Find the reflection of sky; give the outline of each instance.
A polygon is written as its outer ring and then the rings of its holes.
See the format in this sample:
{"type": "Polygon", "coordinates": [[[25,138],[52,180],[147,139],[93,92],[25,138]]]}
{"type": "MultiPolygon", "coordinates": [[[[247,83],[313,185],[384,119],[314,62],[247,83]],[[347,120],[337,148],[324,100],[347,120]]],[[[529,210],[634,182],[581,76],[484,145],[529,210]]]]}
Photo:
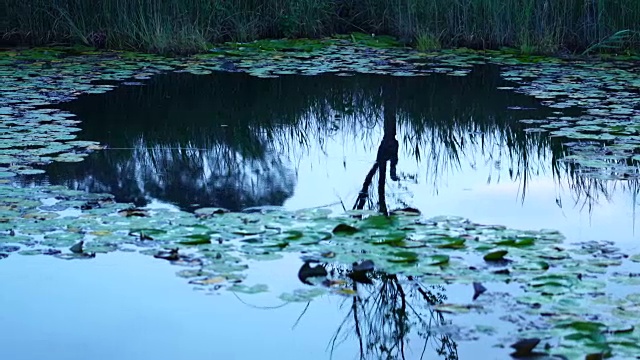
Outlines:
{"type": "MultiPolygon", "coordinates": [[[[13,255],[0,262],[0,281],[2,289],[0,320],[3,330],[0,337],[3,359],[20,360],[48,359],[53,360],[225,359],[292,359],[328,360],[330,352],[329,342],[349,311],[350,299],[337,296],[326,296],[315,299],[305,311],[306,303],[291,303],[282,307],[277,295],[303,286],[297,280],[296,273],[300,263],[294,255],[274,266],[268,262],[255,263],[250,280],[257,283],[271,282],[272,293],[254,295],[238,294],[239,299],[224,290],[219,296],[192,290],[185,280],[174,275],[180,268],[150,257],[124,253],[112,253],[87,261],[65,261],[50,257],[13,255]],[[281,280],[274,284],[273,277],[281,280]]],[[[347,323],[347,340],[334,347],[333,359],[356,359],[358,350],[355,334],[350,332],[353,324],[347,323]]],[[[481,343],[462,343],[459,352],[461,359],[467,359],[473,352],[489,350],[481,343]]],[[[408,359],[418,359],[424,343],[413,336],[407,346],[408,359]]],[[[470,295],[468,286],[456,292],[464,294],[453,301],[467,301],[470,295]]],[[[428,349],[425,358],[436,358],[428,349]]],[[[483,321],[484,315],[472,320],[483,321]]]]}
{"type": "MultiPolygon", "coordinates": [[[[544,159],[532,153],[529,160],[531,164],[524,201],[522,199],[522,179],[510,180],[507,154],[498,155],[499,147],[481,154],[479,149],[473,149],[462,156],[459,165],[448,164],[447,168],[438,173],[434,182],[433,161],[429,162],[424,158],[419,162],[405,152],[401,143],[398,172],[417,175],[417,183],[405,181],[399,184],[388,181],[387,197],[393,199],[395,195],[421,210],[426,216],[451,215],[466,217],[475,222],[505,225],[509,227],[535,230],[544,228],[560,230],[570,241],[611,240],[629,246],[637,236],[634,232],[633,194],[629,191],[621,189],[622,182],[612,191],[613,183],[609,183],[610,199],[596,192],[590,194],[598,199],[593,206],[583,205],[586,197],[571,189],[570,180],[563,174],[560,183],[551,174],[551,154],[543,153],[544,159]],[[501,165],[499,169],[494,165],[498,159],[501,165]]],[[[348,209],[352,207],[366,175],[375,159],[376,149],[362,150],[370,146],[360,143],[344,145],[341,139],[333,140],[325,139],[323,148],[313,147],[297,159],[298,182],[294,194],[285,204],[286,208],[295,209],[332,204],[331,208],[336,212],[342,212],[342,205],[336,203],[342,201],[348,209]]],[[[375,180],[372,186],[378,186],[375,180]]]]}
{"type": "MultiPolygon", "coordinates": [[[[327,345],[348,311],[348,304],[341,307],[342,297],[324,297],[313,301],[297,325],[293,328],[307,304],[299,303],[273,309],[252,308],[228,293],[209,296],[191,289],[186,280],[173,276],[178,269],[161,261],[131,254],[100,255],[91,261],[63,261],[42,256],[30,257],[15,255],[0,261],[0,309],[0,323],[5,331],[0,332],[0,347],[4,358],[20,360],[43,359],[63,360],[86,359],[329,359],[327,345]]],[[[532,175],[528,178],[526,197],[522,203],[522,181],[509,179],[508,158],[480,154],[479,150],[467,148],[459,166],[440,160],[437,175],[434,170],[435,162],[430,161],[428,145],[422,146],[423,160],[417,163],[401,140],[399,173],[416,174],[418,183],[388,183],[389,205],[398,205],[395,196],[422,210],[425,216],[448,215],[463,216],[480,223],[500,224],[521,229],[551,228],[562,231],[570,241],[612,240],[633,248],[635,239],[632,195],[620,190],[613,192],[610,202],[603,198],[590,210],[573,204],[574,195],[566,178],[559,184],[551,177],[551,156],[547,152],[541,160],[531,153],[529,162],[544,165],[540,175],[532,175]],[[495,169],[495,160],[501,160],[501,169],[495,169]],[[562,209],[555,201],[562,198],[562,209]]],[[[378,128],[354,132],[335,132],[331,138],[309,134],[309,149],[296,145],[295,139],[282,146],[291,147],[279,152],[279,159],[298,170],[294,193],[285,203],[285,208],[296,209],[331,204],[335,212],[342,212],[341,200],[350,209],[375,158],[382,131],[378,128]]],[[[253,263],[250,283],[268,283],[272,292],[265,295],[239,295],[244,301],[257,306],[273,307],[282,304],[276,295],[302,286],[295,277],[301,262],[295,254],[283,261],[253,263]]],[[[358,351],[354,336],[336,348],[333,359],[354,359],[358,351]]],[[[460,359],[470,359],[484,352],[491,342],[480,342],[460,347],[460,359]]],[[[209,156],[201,161],[203,180],[196,184],[202,187],[215,173],[217,156],[209,156]]],[[[254,170],[268,170],[258,166],[241,170],[248,189],[268,192],[257,181],[254,170]]],[[[452,303],[467,302],[471,293],[468,286],[453,286],[447,295],[452,303]]],[[[485,324],[489,322],[483,314],[453,318],[455,323],[485,324]]],[[[152,199],[150,207],[168,206],[160,199],[152,199]]],[[[498,143],[492,149],[506,151],[498,143]]],[[[136,176],[140,188],[146,185],[136,176]]],[[[408,358],[419,358],[414,351],[408,358]]],[[[159,176],[156,182],[166,185],[159,176]]]]}
{"type": "MultiPolygon", "coordinates": [[[[0,281],[2,288],[0,322],[5,330],[0,337],[4,357],[17,360],[147,359],[330,359],[329,342],[348,314],[350,299],[337,296],[322,297],[313,301],[305,311],[306,303],[295,303],[280,307],[279,294],[304,287],[295,277],[301,262],[294,253],[277,262],[252,262],[248,284],[267,283],[271,293],[256,295],[239,294],[241,301],[228,292],[212,295],[192,290],[187,281],[173,275],[178,268],[159,260],[132,254],[117,253],[99,256],[89,261],[64,261],[42,256],[33,257],[14,255],[0,261],[0,281]]],[[[467,217],[473,221],[526,229],[552,228],[562,231],[570,241],[613,240],[633,248],[633,199],[627,191],[613,191],[610,202],[603,198],[591,210],[572,204],[574,196],[565,178],[559,186],[551,176],[549,155],[544,159],[529,159],[533,163],[544,164],[539,174],[528,178],[526,197],[522,203],[521,180],[509,180],[508,159],[493,157],[469,150],[458,167],[450,165],[437,176],[435,189],[431,161],[418,162],[404,151],[401,143],[399,172],[417,175],[417,184],[405,182],[406,189],[389,181],[388,198],[397,196],[422,210],[425,216],[452,215],[467,217]],[[562,198],[563,208],[556,204],[556,198],[562,198]],[[495,160],[500,160],[502,168],[496,169],[495,160]]],[[[296,166],[298,179],[293,196],[284,204],[287,208],[296,209],[335,203],[341,200],[350,209],[375,158],[377,142],[382,134],[376,133],[371,141],[345,144],[343,139],[324,139],[324,147],[313,146],[288,152],[289,161],[296,166]]],[[[504,354],[492,346],[497,340],[481,334],[481,341],[458,342],[460,359],[471,359],[478,354],[504,354]]],[[[495,323],[498,313],[446,316],[455,325],[471,326],[495,323]]],[[[336,347],[332,359],[357,359],[358,347],[355,335],[351,335],[336,347]]],[[[446,293],[449,303],[465,303],[469,301],[472,291],[468,285],[454,285],[446,293]]],[[[418,359],[423,343],[413,332],[407,348],[407,359],[418,359]]],[[[503,284],[486,284],[490,289],[487,296],[501,296],[500,291],[513,292],[503,284]]],[[[153,201],[150,207],[164,207],[163,202],[153,201]]],[[[332,205],[335,212],[342,212],[341,205],[332,205]]],[[[424,358],[439,358],[428,352],[424,358]]],[[[509,331],[508,324],[500,333],[509,331]]]]}
{"type": "MultiPolygon", "coordinates": [[[[271,288],[269,294],[239,296],[245,304],[228,292],[213,296],[191,289],[186,280],[173,275],[178,269],[162,261],[131,254],[118,253],[99,256],[89,261],[63,261],[43,256],[31,257],[15,255],[0,261],[0,282],[3,286],[0,307],[10,310],[0,312],[0,322],[7,331],[0,336],[0,345],[6,358],[21,360],[44,358],[56,360],[94,359],[247,359],[264,358],[329,360],[329,342],[349,311],[349,300],[338,296],[328,296],[314,300],[298,322],[298,317],[305,311],[306,303],[294,303],[282,307],[278,295],[304,286],[297,281],[296,274],[301,263],[297,255],[288,255],[284,261],[252,263],[248,285],[265,282],[271,288]]],[[[530,158],[531,163],[544,165],[539,174],[528,178],[526,198],[521,202],[521,181],[509,179],[507,158],[468,149],[459,166],[450,164],[437,174],[434,188],[433,161],[415,162],[401,143],[399,173],[417,174],[417,184],[406,181],[401,185],[389,182],[388,198],[403,198],[423,211],[425,216],[454,215],[468,217],[473,221],[526,229],[552,228],[560,230],[572,241],[608,239],[630,246],[634,240],[632,196],[626,191],[614,191],[610,202],[603,198],[591,210],[573,205],[573,196],[566,178],[558,185],[550,175],[550,155],[544,159],[530,158]],[[563,209],[556,204],[556,198],[562,198],[563,209]],[[500,170],[494,165],[498,159],[501,164],[500,170]]],[[[298,179],[293,196],[284,204],[287,208],[296,209],[335,203],[341,200],[350,209],[374,160],[381,133],[375,130],[370,141],[352,143],[340,138],[324,140],[324,145],[283,152],[296,167],[298,179]]],[[[493,340],[459,343],[460,359],[501,351],[491,347],[493,340]]],[[[359,348],[352,333],[346,341],[335,348],[333,359],[355,359],[359,348]]],[[[490,323],[497,314],[446,316],[456,325],[474,325],[490,323]]],[[[453,303],[467,303],[472,293],[469,286],[451,286],[446,294],[453,303]]],[[[419,358],[422,342],[412,333],[407,359],[419,358]]],[[[486,284],[494,295],[499,297],[500,286],[486,284]]],[[[161,202],[153,201],[151,207],[167,206],[161,202]]],[[[341,205],[332,205],[335,212],[342,212],[341,205]]],[[[436,358],[430,353],[424,358],[436,358]]]]}
{"type": "Polygon", "coordinates": [[[561,209],[556,203],[556,193],[559,187],[549,178],[545,177],[532,180],[527,186],[527,193],[524,203],[520,203],[518,184],[506,182],[495,184],[487,184],[481,179],[470,176],[459,178],[447,188],[443,188],[438,196],[426,196],[417,200],[416,204],[423,209],[437,209],[438,214],[453,214],[470,218],[474,221],[482,223],[500,224],[522,229],[535,229],[546,228],[560,230],[569,241],[612,240],[628,245],[634,240],[631,195],[617,191],[610,202],[603,200],[593,208],[591,214],[587,208],[581,209],[580,205],[575,206],[566,190],[559,193],[565,200],[561,209]]]}
{"type": "MultiPolygon", "coordinates": [[[[309,359],[327,359],[325,349],[328,339],[342,319],[342,314],[333,306],[311,306],[306,316],[308,320],[300,323],[295,331],[291,328],[306,305],[302,303],[291,304],[279,309],[259,310],[243,304],[230,294],[206,296],[202,292],[192,291],[186,281],[172,274],[179,269],[164,262],[133,254],[111,254],[88,261],[63,261],[49,257],[12,256],[0,262],[0,281],[3,285],[0,318],[3,330],[0,339],[3,359],[22,360],[47,359],[57,360],[114,359],[122,360],[157,359],[256,359],[261,358],[300,359],[301,354],[310,355],[309,359]]],[[[264,306],[282,304],[277,298],[241,295],[248,302],[264,306]]],[[[354,349],[343,345],[342,350],[348,353],[335,358],[350,358],[354,349]]],[[[287,274],[295,279],[295,270],[287,274]]],[[[338,299],[329,299],[328,305],[338,299]]]]}

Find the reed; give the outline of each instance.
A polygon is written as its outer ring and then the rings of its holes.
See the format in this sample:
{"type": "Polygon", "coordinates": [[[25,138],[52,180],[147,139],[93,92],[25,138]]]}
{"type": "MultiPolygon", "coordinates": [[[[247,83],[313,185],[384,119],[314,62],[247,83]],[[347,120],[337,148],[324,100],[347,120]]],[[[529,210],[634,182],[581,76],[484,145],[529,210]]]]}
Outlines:
{"type": "MultiPolygon", "coordinates": [[[[595,46],[621,32],[637,34],[640,29],[640,1],[634,0],[223,0],[105,0],[97,1],[75,0],[4,0],[0,6],[0,32],[4,40],[16,43],[40,44],[53,42],[80,43],[101,47],[124,48],[160,52],[195,52],[205,50],[210,44],[225,41],[244,41],[272,37],[317,37],[353,31],[394,35],[407,43],[428,48],[465,46],[479,48],[517,47],[526,52],[582,51],[586,49],[611,50],[610,46],[595,46]]],[[[615,43],[617,48],[636,48],[640,46],[636,36],[615,43]]]]}

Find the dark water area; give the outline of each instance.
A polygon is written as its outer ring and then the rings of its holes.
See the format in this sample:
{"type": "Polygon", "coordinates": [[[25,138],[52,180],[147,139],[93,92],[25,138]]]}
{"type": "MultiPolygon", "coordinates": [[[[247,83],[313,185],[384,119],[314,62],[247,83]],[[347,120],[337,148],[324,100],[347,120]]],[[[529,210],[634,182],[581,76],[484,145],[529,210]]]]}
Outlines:
{"type": "Polygon", "coordinates": [[[110,148],[90,155],[84,162],[68,164],[55,163],[47,167],[47,174],[29,178],[27,182],[61,184],[77,189],[115,194],[117,200],[143,206],[175,206],[185,210],[213,206],[237,211],[258,206],[281,206],[293,210],[327,205],[337,212],[356,207],[382,210],[408,206],[417,207],[427,215],[461,215],[480,222],[502,224],[519,228],[555,228],[578,240],[586,240],[585,235],[607,237],[612,229],[626,242],[635,236],[635,203],[637,183],[596,180],[583,177],[569,165],[556,161],[565,154],[561,138],[550,138],[542,133],[527,133],[522,121],[579,114],[577,109],[556,110],[542,106],[537,99],[510,90],[511,83],[500,78],[498,66],[483,65],[463,77],[435,74],[423,77],[394,77],[362,74],[351,76],[287,76],[263,79],[237,73],[218,73],[208,76],[175,73],[156,76],[141,86],[121,86],[104,95],[87,95],[61,106],[82,120],[79,139],[98,141],[110,148]]]}
{"type": "MultiPolygon", "coordinates": [[[[106,191],[116,195],[118,200],[143,206],[153,199],[173,204],[185,209],[204,206],[216,206],[238,211],[248,207],[267,205],[284,205],[302,186],[300,177],[308,165],[316,167],[312,172],[325,172],[343,177],[341,170],[322,162],[335,155],[343,157],[341,167],[350,170],[354,161],[375,162],[380,144],[387,133],[399,141],[400,170],[410,162],[421,162],[438,150],[442,168],[454,167],[473,144],[483,150],[502,142],[526,160],[527,152],[550,148],[550,142],[545,139],[524,134],[518,120],[549,116],[552,112],[541,108],[534,99],[496,88],[506,83],[500,80],[497,67],[485,67],[468,77],[438,75],[427,77],[392,77],[359,75],[350,77],[327,75],[310,77],[292,76],[270,79],[260,79],[243,74],[223,73],[207,76],[168,74],[153,78],[144,86],[122,86],[105,95],[84,97],[63,106],[83,120],[80,138],[98,141],[109,146],[108,150],[99,152],[78,164],[54,164],[47,169],[49,182],[92,191],[106,191]],[[508,110],[507,107],[519,108],[528,110],[508,110]]],[[[352,170],[349,176],[362,182],[364,174],[352,170]]],[[[310,197],[302,206],[323,205],[310,197]]],[[[439,176],[440,168],[433,168],[434,176],[439,176]]],[[[422,174],[406,174],[417,180],[422,174]]]]}

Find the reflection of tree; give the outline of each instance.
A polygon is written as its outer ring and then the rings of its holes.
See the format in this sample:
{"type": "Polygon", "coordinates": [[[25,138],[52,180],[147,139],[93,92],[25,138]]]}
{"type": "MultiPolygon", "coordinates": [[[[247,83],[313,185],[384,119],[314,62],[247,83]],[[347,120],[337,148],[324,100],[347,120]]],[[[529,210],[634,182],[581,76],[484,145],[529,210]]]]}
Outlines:
{"type": "Polygon", "coordinates": [[[174,146],[159,145],[148,147],[143,141],[139,141],[124,159],[112,155],[119,150],[107,150],[87,159],[84,163],[61,167],[53,166],[50,178],[61,174],[54,171],[60,168],[65,179],[75,171],[78,175],[65,181],[66,186],[96,192],[105,192],[114,194],[119,201],[132,202],[139,206],[145,205],[151,199],[159,199],[188,208],[214,205],[236,211],[249,207],[269,204],[280,205],[291,195],[295,179],[294,175],[286,169],[284,162],[271,153],[267,153],[259,158],[245,157],[219,144],[211,145],[203,149],[178,144],[174,146]],[[87,174],[89,168],[92,174],[87,174]]]}
{"type": "MultiPolygon", "coordinates": [[[[344,287],[350,289],[353,294],[345,302],[348,306],[348,312],[331,340],[331,350],[347,338],[355,335],[359,345],[359,359],[405,359],[407,352],[419,351],[421,360],[425,355],[430,345],[441,359],[458,360],[456,343],[441,328],[446,322],[442,313],[433,310],[433,306],[441,303],[446,299],[441,286],[426,287],[414,278],[388,274],[370,269],[357,269],[358,265],[354,265],[354,269],[334,268],[329,272],[334,278],[323,283],[342,282],[344,287]],[[412,345],[417,336],[421,346],[412,345]]],[[[316,270],[314,276],[324,275],[316,270]]],[[[317,265],[316,267],[329,267],[326,265],[317,265]]]]}
{"type": "Polygon", "coordinates": [[[384,99],[383,124],[383,137],[377,151],[376,160],[367,174],[355,204],[353,208],[362,210],[369,196],[369,189],[376,172],[378,173],[378,201],[379,211],[387,216],[388,212],[385,193],[387,162],[390,162],[390,176],[393,181],[398,181],[397,170],[399,144],[396,138],[397,130],[396,120],[397,104],[397,94],[396,89],[387,83],[383,90],[382,98],[384,99]]]}

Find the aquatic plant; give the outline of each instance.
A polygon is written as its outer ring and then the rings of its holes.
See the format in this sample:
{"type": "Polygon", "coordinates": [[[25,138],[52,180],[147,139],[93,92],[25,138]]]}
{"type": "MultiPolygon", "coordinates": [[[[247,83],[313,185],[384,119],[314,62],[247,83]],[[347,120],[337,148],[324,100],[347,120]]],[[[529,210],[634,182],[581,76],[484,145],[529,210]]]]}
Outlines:
{"type": "MultiPolygon", "coordinates": [[[[639,31],[637,20],[640,16],[640,7],[635,0],[606,1],[600,0],[572,0],[550,1],[524,0],[477,0],[452,2],[448,0],[364,0],[331,1],[291,0],[172,1],[168,0],[106,0],[98,2],[88,2],[80,0],[6,0],[0,10],[0,34],[4,39],[19,43],[47,43],[63,41],[101,47],[134,49],[161,52],[205,52],[211,43],[226,41],[249,41],[263,38],[284,37],[319,37],[356,31],[367,34],[394,35],[403,42],[431,48],[439,44],[446,46],[469,46],[479,48],[498,48],[504,46],[519,48],[526,52],[546,52],[570,49],[606,50],[603,40],[609,38],[622,31],[639,31]]],[[[629,43],[625,45],[637,47],[637,43],[629,43]]]]}
{"type": "MultiPolygon", "coordinates": [[[[55,186],[20,188],[7,185],[7,179],[0,181],[0,260],[16,254],[54,256],[61,259],[87,261],[112,251],[135,251],[184,267],[177,274],[207,292],[228,291],[252,293],[268,291],[268,285],[252,283],[245,277],[249,262],[279,259],[285,252],[306,255],[301,259],[345,267],[351,264],[390,275],[381,282],[400,297],[399,276],[419,278],[421,284],[471,285],[476,296],[479,282],[487,291],[466,302],[433,305],[433,310],[451,315],[474,312],[486,316],[499,303],[524,317],[500,319],[516,323],[524,342],[508,333],[500,344],[517,343],[523,351],[543,341],[547,352],[572,358],[637,355],[640,335],[635,325],[639,302],[633,287],[637,285],[637,255],[626,254],[606,242],[567,244],[561,234],[552,230],[517,230],[498,225],[486,225],[456,217],[422,218],[413,208],[387,209],[390,216],[380,216],[377,211],[355,210],[334,216],[322,208],[289,212],[263,208],[259,213],[231,213],[221,208],[199,208],[192,213],[168,209],[145,209],[113,201],[112,194],[93,194],[55,186]],[[505,293],[490,290],[498,284],[509,289],[505,293]]],[[[541,119],[526,119],[519,125],[533,133],[551,129],[556,141],[568,138],[597,140],[591,144],[562,142],[553,148],[558,158],[567,156],[563,146],[572,151],[570,172],[599,180],[610,179],[594,169],[603,165],[617,177],[634,178],[638,168],[633,159],[637,143],[635,96],[625,89],[635,88],[634,67],[593,63],[562,68],[556,63],[536,63],[536,57],[519,58],[491,53],[447,52],[428,54],[353,46],[340,40],[320,49],[287,57],[273,50],[229,48],[219,50],[211,56],[176,59],[121,52],[71,53],[56,49],[0,52],[0,73],[6,81],[0,86],[2,131],[9,144],[0,153],[7,160],[0,176],[8,178],[39,171],[37,164],[59,161],[81,161],[84,153],[101,149],[95,144],[75,140],[76,122],[68,112],[53,109],[53,105],[84,95],[99,94],[112,90],[116,85],[96,84],[95,80],[113,81],[124,86],[135,86],[160,73],[173,71],[204,75],[217,71],[232,71],[269,79],[293,74],[308,75],[331,72],[347,76],[355,72],[400,77],[442,74],[473,77],[472,65],[489,63],[503,65],[502,76],[514,86],[500,86],[500,91],[514,90],[542,99],[550,109],[585,108],[589,115],[557,114],[541,119]],[[603,92],[596,84],[605,84],[612,93],[603,92]],[[326,60],[318,67],[318,58],[326,60]]],[[[391,86],[379,99],[351,93],[359,101],[372,101],[390,116],[382,116],[388,140],[404,125],[422,129],[418,134],[440,134],[445,157],[455,159],[460,148],[458,133],[476,129],[472,121],[453,129],[444,119],[441,124],[424,121],[431,114],[402,103],[398,86],[391,86]],[[411,123],[407,118],[422,119],[411,123]]],[[[284,301],[307,301],[325,294],[353,297],[353,289],[340,282],[319,284],[279,296],[284,301]]],[[[524,155],[544,139],[515,129],[501,131],[505,141],[516,142],[524,155]]],[[[161,147],[139,155],[152,164],[158,159],[172,160],[161,147]]],[[[480,124],[480,130],[496,130],[501,120],[493,118],[480,124]]],[[[247,146],[244,153],[260,156],[261,146],[247,146]]],[[[308,125],[304,117],[289,116],[295,125],[308,125]]],[[[384,317],[385,306],[372,309],[384,317]]],[[[378,182],[378,194],[384,194],[384,183],[378,182]]],[[[322,109],[333,101],[314,103],[322,109]]],[[[393,160],[393,154],[372,161],[393,160]]],[[[397,323],[403,331],[406,318],[397,323]]]]}
{"type": "MultiPolygon", "coordinates": [[[[89,260],[111,251],[137,251],[183,267],[177,274],[188,279],[189,283],[206,291],[227,290],[250,293],[268,291],[268,285],[248,282],[245,273],[250,261],[268,261],[280,258],[283,252],[304,253],[304,260],[343,266],[355,263],[354,270],[363,271],[374,269],[385,273],[418,278],[421,284],[465,284],[482,283],[488,289],[500,282],[511,288],[512,293],[501,293],[475,303],[432,303],[433,309],[440,313],[456,314],[473,312],[488,313],[504,302],[523,315],[523,319],[507,318],[520,326],[519,337],[537,337],[549,343],[548,351],[553,354],[565,354],[571,358],[588,353],[635,354],[638,350],[637,332],[629,316],[637,307],[637,297],[629,287],[638,284],[631,272],[634,268],[621,251],[604,242],[567,245],[560,233],[548,230],[516,230],[494,225],[484,225],[454,217],[421,218],[414,210],[407,209],[391,212],[389,218],[370,211],[354,211],[335,216],[322,209],[287,212],[270,210],[259,213],[228,213],[221,209],[203,208],[191,213],[161,209],[141,209],[114,202],[111,195],[72,191],[62,187],[41,187],[29,190],[0,185],[0,259],[14,253],[25,255],[46,255],[68,260],[89,260]],[[621,293],[631,296],[615,297],[602,290],[607,286],[622,286],[621,293]]],[[[314,286],[279,296],[284,301],[309,301],[314,297],[329,294],[351,297],[360,292],[340,281],[321,282],[314,286]]],[[[402,295],[397,278],[382,274],[383,287],[397,296],[402,295]]],[[[385,311],[386,305],[356,303],[356,307],[375,306],[370,310],[363,309],[354,311],[385,311]]],[[[510,342],[519,339],[505,334],[510,342]]]]}

